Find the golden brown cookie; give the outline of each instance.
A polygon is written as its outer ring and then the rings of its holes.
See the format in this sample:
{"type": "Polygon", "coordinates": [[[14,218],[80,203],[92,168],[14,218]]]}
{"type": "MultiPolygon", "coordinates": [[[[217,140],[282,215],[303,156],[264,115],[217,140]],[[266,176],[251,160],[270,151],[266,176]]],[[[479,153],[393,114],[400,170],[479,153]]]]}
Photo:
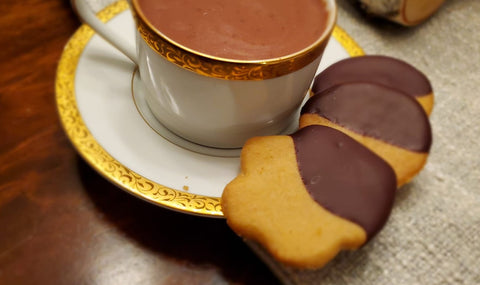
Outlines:
{"type": "Polygon", "coordinates": [[[427,77],[420,71],[408,63],[401,60],[386,56],[376,55],[364,55],[366,56],[353,57],[342,60],[331,65],[316,76],[311,90],[313,94],[320,93],[333,86],[346,83],[361,82],[365,82],[374,83],[396,89],[413,97],[421,104],[427,114],[430,114],[433,108],[434,98],[432,87],[427,77]]]}
{"type": "Polygon", "coordinates": [[[321,126],[309,126],[298,131],[290,136],[269,136],[252,138],[246,142],[241,155],[241,173],[225,187],[222,197],[222,209],[228,224],[237,234],[247,239],[256,241],[269,251],[277,260],[289,265],[305,268],[317,268],[323,266],[341,250],[358,248],[371,238],[383,227],[390,213],[396,189],[396,179],[393,170],[385,161],[357,142],[346,135],[334,129],[321,126]]]}
{"type": "Polygon", "coordinates": [[[323,91],[310,98],[301,110],[300,128],[311,125],[322,125],[332,127],[345,133],[370,149],[389,163],[396,172],[398,186],[405,184],[413,178],[423,167],[427,159],[432,139],[430,123],[426,114],[416,100],[402,92],[380,85],[368,83],[349,83],[334,86],[323,91]]]}

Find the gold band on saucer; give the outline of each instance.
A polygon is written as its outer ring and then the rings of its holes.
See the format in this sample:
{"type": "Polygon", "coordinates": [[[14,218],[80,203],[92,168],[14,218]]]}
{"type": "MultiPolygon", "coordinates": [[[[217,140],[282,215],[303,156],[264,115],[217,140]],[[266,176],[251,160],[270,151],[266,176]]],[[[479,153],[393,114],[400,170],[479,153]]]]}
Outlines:
{"type": "Polygon", "coordinates": [[[253,61],[224,59],[196,52],[174,42],[157,30],[146,18],[140,10],[138,5],[137,0],[133,0],[133,7],[132,12],[135,18],[137,29],[143,39],[147,44],[151,48],[167,60],[185,69],[202,75],[221,79],[234,80],[261,80],[274,78],[291,73],[300,69],[311,63],[322,54],[329,39],[331,32],[322,36],[321,40],[319,40],[307,49],[289,56],[273,59],[253,61]]]}

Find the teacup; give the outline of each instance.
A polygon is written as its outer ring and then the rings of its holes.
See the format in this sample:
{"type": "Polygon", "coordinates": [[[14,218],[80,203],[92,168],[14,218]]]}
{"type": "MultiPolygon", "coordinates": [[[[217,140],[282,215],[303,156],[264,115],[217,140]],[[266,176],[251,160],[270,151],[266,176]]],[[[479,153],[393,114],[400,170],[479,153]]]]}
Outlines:
{"type": "MultiPolygon", "coordinates": [[[[246,15],[245,19],[232,12],[229,1],[196,0],[182,5],[176,17],[174,7],[168,7],[163,14],[152,14],[155,3],[178,3],[178,0],[128,0],[136,23],[136,53],[132,47],[127,46],[98,20],[83,0],[75,0],[74,4],[81,18],[99,34],[130,58],[138,65],[142,82],[148,91],[146,97],[148,105],[157,120],[172,132],[189,141],[205,146],[219,148],[237,148],[242,146],[247,139],[254,136],[279,134],[291,125],[308,91],[336,21],[336,0],[305,0],[302,7],[298,0],[234,1],[230,3],[246,3],[251,6],[237,7],[239,15],[246,15]],[[198,21],[186,21],[213,11],[211,4],[226,3],[227,7],[223,7],[222,13],[228,13],[217,23],[212,24],[209,28],[203,28],[198,21]],[[211,30],[218,26],[230,29],[232,38],[243,35],[248,43],[242,50],[241,44],[225,42],[225,47],[214,43],[223,31],[211,30]],[[323,19],[318,21],[319,25],[297,25],[294,21],[306,22],[299,17],[290,17],[290,9],[294,9],[297,13],[318,12],[323,19]],[[199,36],[200,44],[190,41],[187,35],[169,29],[184,25],[200,28],[194,34],[199,36]],[[228,22],[231,18],[239,22],[243,19],[251,24],[252,37],[248,29],[240,30],[246,25],[238,25],[239,30],[220,21],[228,22]],[[289,42],[290,38],[282,39],[283,31],[287,35],[301,35],[291,46],[280,44],[289,42]],[[181,20],[177,22],[156,23],[156,17],[168,17],[181,20]],[[244,11],[251,10],[254,4],[257,12],[262,12],[260,20],[244,11]],[[255,39],[263,44],[266,48],[259,48],[250,43],[255,39]],[[203,32],[207,29],[211,38],[202,42],[203,32]],[[256,27],[265,28],[264,33],[254,36],[256,27]],[[307,27],[310,31],[309,38],[301,38],[307,27]],[[258,2],[264,4],[271,7],[259,7],[258,2]],[[281,34],[275,29],[277,24],[281,34]]],[[[315,19],[315,14],[305,15],[306,19],[315,19]]]]}

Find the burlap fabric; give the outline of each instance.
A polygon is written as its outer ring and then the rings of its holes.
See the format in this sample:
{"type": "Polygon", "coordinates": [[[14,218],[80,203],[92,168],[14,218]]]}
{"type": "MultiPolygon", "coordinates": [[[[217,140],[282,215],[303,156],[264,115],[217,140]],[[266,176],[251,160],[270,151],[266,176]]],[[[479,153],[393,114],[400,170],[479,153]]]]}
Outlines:
{"type": "MultiPolygon", "coordinates": [[[[322,269],[311,271],[296,270],[281,265],[257,246],[251,246],[285,284],[320,284],[325,285],[358,284],[421,285],[460,284],[476,285],[480,283],[480,85],[480,0],[449,0],[431,19],[416,27],[406,28],[384,21],[371,19],[362,13],[353,1],[339,0],[338,25],[357,41],[367,54],[379,54],[393,56],[407,61],[423,71],[431,80],[435,94],[435,106],[431,118],[433,133],[433,144],[428,162],[422,172],[410,183],[399,190],[391,217],[387,225],[378,236],[360,250],[352,252],[344,252],[322,269]]],[[[89,0],[95,10],[99,10],[113,0],[89,0]]]]}

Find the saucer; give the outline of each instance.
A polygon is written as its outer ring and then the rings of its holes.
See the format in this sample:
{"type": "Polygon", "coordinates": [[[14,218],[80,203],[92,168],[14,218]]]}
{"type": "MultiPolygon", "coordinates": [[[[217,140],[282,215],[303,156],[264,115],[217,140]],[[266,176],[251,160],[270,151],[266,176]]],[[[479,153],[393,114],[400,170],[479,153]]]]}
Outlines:
{"type": "MultiPolygon", "coordinates": [[[[56,102],[60,120],[69,139],[77,151],[89,165],[108,180],[127,192],[154,204],[185,213],[213,217],[222,217],[220,199],[224,186],[238,174],[240,161],[238,155],[240,150],[220,150],[196,145],[192,150],[187,142],[171,133],[148,114],[148,108],[142,100],[144,92],[134,64],[123,55],[97,35],[86,25],[82,25],[74,34],[65,47],[58,66],[55,85],[56,91],[56,102]]],[[[122,0],[108,6],[97,15],[100,19],[123,35],[128,43],[135,45],[135,29],[133,19],[126,0],[122,0]]],[[[335,27],[332,37],[325,51],[319,71],[336,61],[350,56],[363,55],[363,50],[341,28],[335,27]]]]}

